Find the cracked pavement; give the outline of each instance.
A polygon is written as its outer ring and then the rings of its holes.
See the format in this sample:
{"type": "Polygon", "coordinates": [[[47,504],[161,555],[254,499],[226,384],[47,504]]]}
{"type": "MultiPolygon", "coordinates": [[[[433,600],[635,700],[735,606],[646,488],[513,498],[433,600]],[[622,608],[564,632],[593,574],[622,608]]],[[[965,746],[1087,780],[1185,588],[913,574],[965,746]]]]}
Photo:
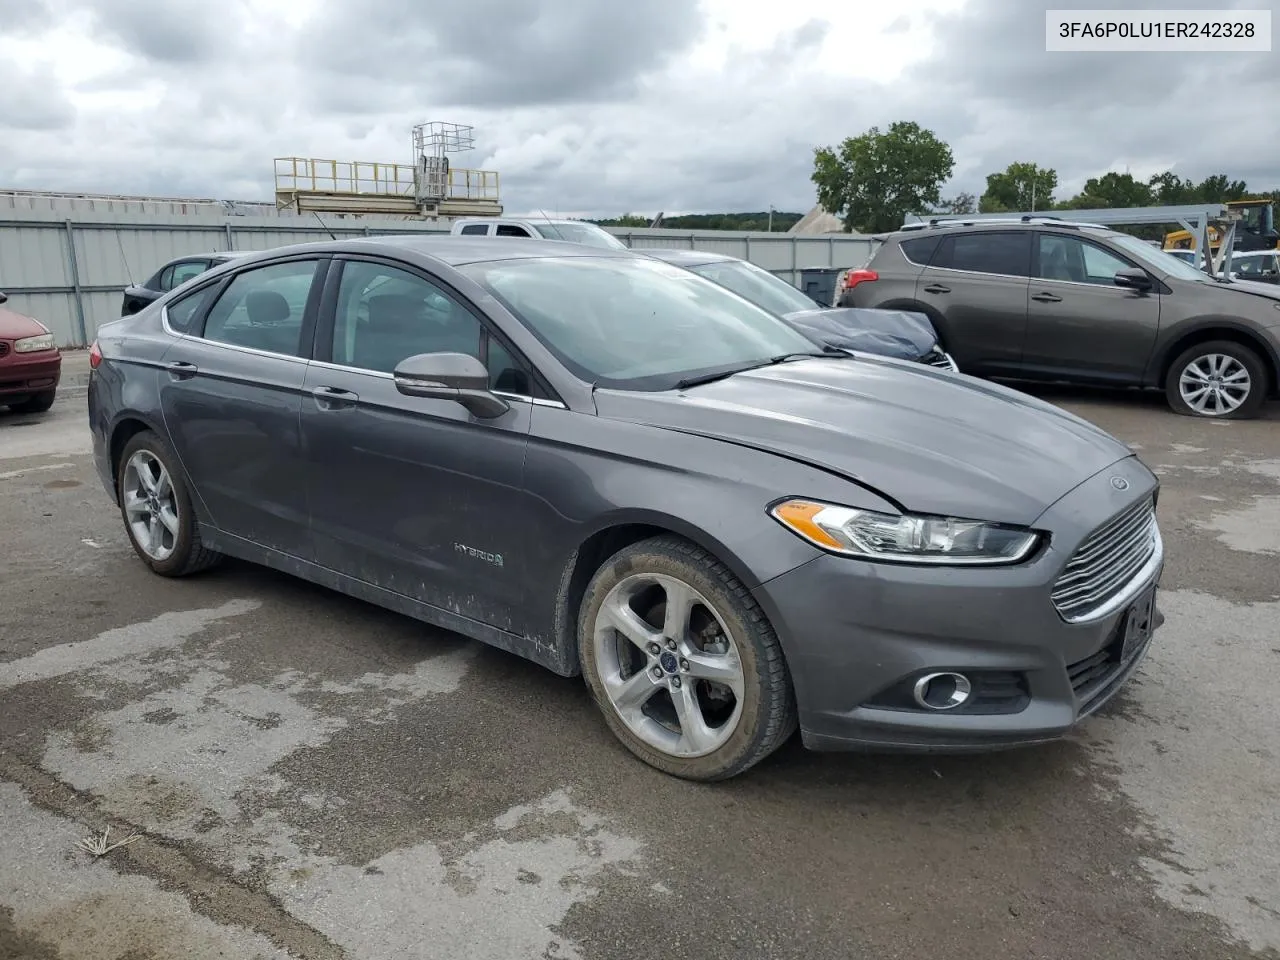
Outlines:
{"type": "Polygon", "coordinates": [[[1159,512],[1169,554],[1161,603],[1167,618],[1140,673],[1118,700],[1062,744],[980,757],[808,755],[794,742],[741,779],[709,788],[670,779],[640,764],[611,739],[579,680],[564,680],[520,659],[276,573],[237,562],[183,582],[155,578],[138,563],[92,467],[81,391],[71,388],[46,416],[0,415],[0,959],[29,960],[503,958],[920,958],[1235,958],[1280,956],[1280,484],[1280,408],[1251,423],[1206,423],[1168,414],[1157,396],[1037,390],[1131,443],[1165,482],[1159,512]],[[95,861],[75,840],[105,828],[142,838],[95,861]]]}

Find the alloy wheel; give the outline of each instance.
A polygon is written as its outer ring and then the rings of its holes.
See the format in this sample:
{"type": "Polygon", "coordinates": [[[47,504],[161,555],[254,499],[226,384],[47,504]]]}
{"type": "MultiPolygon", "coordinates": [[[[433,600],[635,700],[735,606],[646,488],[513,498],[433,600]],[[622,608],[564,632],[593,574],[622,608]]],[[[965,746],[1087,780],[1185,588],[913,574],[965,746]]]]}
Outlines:
{"type": "Polygon", "coordinates": [[[176,548],[180,527],[177,503],[172,482],[166,467],[156,455],[146,449],[139,449],[129,458],[123,473],[121,494],[127,523],[134,540],[147,557],[157,562],[163,562],[171,556],[176,548]]]}
{"type": "Polygon", "coordinates": [[[670,575],[643,573],[626,577],[608,592],[596,616],[592,636],[601,683],[611,705],[628,728],[646,744],[672,757],[693,758],[708,755],[724,745],[735,732],[741,715],[745,680],[737,643],[713,605],[692,586],[670,575]]]}
{"type": "Polygon", "coordinates": [[[1220,416],[1234,412],[1247,400],[1253,387],[1252,379],[1246,367],[1237,358],[1221,353],[1211,353],[1196,357],[1183,368],[1179,378],[1179,391],[1182,399],[1195,413],[1206,416],[1220,416]]]}

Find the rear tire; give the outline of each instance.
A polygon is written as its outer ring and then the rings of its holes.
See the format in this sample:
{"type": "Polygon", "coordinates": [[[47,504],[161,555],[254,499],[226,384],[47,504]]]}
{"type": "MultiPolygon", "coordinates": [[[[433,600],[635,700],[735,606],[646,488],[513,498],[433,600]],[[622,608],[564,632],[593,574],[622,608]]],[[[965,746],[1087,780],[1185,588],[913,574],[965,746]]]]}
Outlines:
{"type": "Polygon", "coordinates": [[[1250,419],[1256,417],[1265,401],[1269,385],[1267,368],[1256,352],[1247,346],[1231,341],[1212,341],[1192,346],[1177,357],[1171,366],[1165,382],[1166,399],[1171,409],[1178,414],[1210,419],[1250,419]]]}
{"type": "Polygon", "coordinates": [[[582,602],[578,628],[580,662],[586,682],[611,731],[637,757],[659,770],[691,781],[717,781],[736,776],[763,760],[787,740],[797,727],[794,693],[779,639],[749,590],[714,555],[676,536],[660,536],[626,547],[608,559],[591,579],[582,602]]]}
{"type": "Polygon", "coordinates": [[[47,412],[53,405],[57,391],[51,390],[30,396],[26,401],[11,406],[14,412],[26,414],[47,412]]]}
{"type": "Polygon", "coordinates": [[[177,458],[163,440],[153,431],[145,430],[133,436],[126,445],[117,464],[116,480],[120,509],[126,532],[137,555],[154,572],[165,577],[182,577],[210,568],[222,559],[222,555],[205,547],[200,540],[190,496],[178,468],[177,458]]]}

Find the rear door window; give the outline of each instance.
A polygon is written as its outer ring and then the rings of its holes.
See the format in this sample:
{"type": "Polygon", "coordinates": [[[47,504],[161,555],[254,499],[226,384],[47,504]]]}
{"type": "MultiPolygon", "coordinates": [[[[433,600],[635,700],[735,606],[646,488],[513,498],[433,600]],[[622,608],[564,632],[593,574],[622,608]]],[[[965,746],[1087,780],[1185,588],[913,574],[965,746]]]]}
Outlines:
{"type": "Polygon", "coordinates": [[[467,224],[462,227],[460,231],[460,235],[486,235],[488,230],[488,224],[467,224]]]}
{"type": "Polygon", "coordinates": [[[530,238],[531,234],[523,228],[517,225],[509,224],[498,224],[496,230],[496,236],[519,237],[530,238]]]}
{"type": "Polygon", "coordinates": [[[1016,277],[1030,277],[1031,233],[1026,231],[967,233],[944,237],[930,263],[930,267],[1016,277]]]}

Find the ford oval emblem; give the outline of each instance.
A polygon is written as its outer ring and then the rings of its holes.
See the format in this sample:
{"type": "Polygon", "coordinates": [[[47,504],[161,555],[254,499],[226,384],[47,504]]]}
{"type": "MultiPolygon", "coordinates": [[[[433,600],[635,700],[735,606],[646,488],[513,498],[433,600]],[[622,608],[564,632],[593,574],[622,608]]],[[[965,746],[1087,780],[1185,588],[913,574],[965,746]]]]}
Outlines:
{"type": "Polygon", "coordinates": [[[1129,489],[1129,483],[1125,478],[1118,476],[1113,476],[1110,480],[1111,485],[1118,491],[1123,491],[1129,489]]]}

